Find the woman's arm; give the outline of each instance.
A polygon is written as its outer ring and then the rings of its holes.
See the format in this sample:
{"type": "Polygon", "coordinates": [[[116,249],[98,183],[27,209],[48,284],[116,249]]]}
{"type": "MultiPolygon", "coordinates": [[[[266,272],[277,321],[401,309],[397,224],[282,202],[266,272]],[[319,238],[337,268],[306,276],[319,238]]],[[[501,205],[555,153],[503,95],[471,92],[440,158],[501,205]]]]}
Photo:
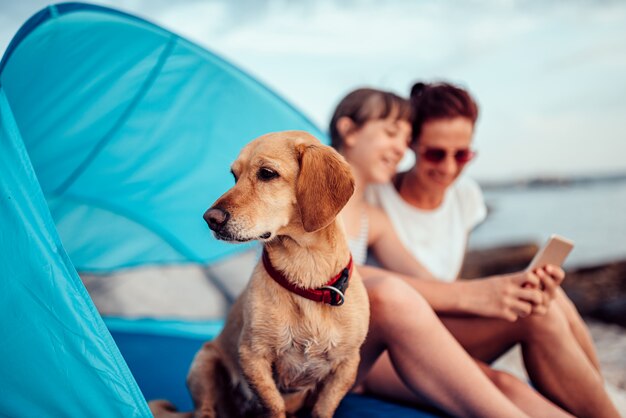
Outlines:
{"type": "Polygon", "coordinates": [[[372,275],[395,275],[419,291],[437,313],[472,315],[501,318],[513,321],[520,316],[528,316],[536,303],[542,302],[535,287],[526,289],[521,288],[524,282],[534,283],[534,278],[497,276],[486,279],[448,283],[439,281],[422,265],[409,252],[400,241],[387,215],[376,207],[368,207],[369,229],[368,240],[369,246],[374,252],[378,260],[386,270],[365,266],[359,269],[365,277],[372,275]]]}
{"type": "Polygon", "coordinates": [[[521,317],[525,317],[533,313],[545,313],[549,304],[553,298],[554,289],[559,286],[565,274],[559,267],[550,266],[531,272],[526,271],[471,280],[460,280],[450,283],[438,281],[424,266],[419,263],[400,241],[387,215],[379,209],[369,206],[368,211],[370,229],[368,236],[368,244],[385,270],[369,266],[363,266],[358,269],[369,276],[394,275],[406,282],[418,291],[438,313],[471,315],[504,319],[514,321],[521,317]]]}
{"type": "Polygon", "coordinates": [[[436,312],[442,314],[459,314],[504,319],[510,321],[514,321],[521,317],[525,317],[532,313],[534,308],[542,304],[542,294],[539,277],[531,272],[523,272],[466,281],[444,282],[429,280],[423,280],[371,266],[358,266],[359,271],[364,278],[387,276],[393,276],[404,281],[419,292],[429,303],[436,312]]]}

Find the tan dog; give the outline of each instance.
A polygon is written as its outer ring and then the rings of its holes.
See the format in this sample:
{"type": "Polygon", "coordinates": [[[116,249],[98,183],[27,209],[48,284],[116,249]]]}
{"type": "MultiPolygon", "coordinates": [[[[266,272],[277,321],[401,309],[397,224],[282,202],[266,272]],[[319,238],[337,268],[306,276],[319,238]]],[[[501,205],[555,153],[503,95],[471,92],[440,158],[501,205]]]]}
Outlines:
{"type": "Polygon", "coordinates": [[[331,417],[341,400],[354,383],[360,358],[359,351],[367,333],[369,314],[367,293],[355,270],[346,289],[347,272],[351,259],[343,226],[337,216],[354,191],[354,181],[348,165],[340,155],[305,132],[289,131],[264,135],[246,146],[231,167],[237,183],[205,213],[205,219],[217,238],[229,241],[246,241],[258,239],[264,242],[266,261],[259,261],[246,288],[233,306],[223,331],[213,342],[206,343],[194,359],[188,378],[188,384],[198,417],[256,417],[261,416],[284,417],[295,412],[305,405],[312,406],[312,417],[331,417]],[[326,303],[307,299],[293,291],[321,294],[326,303]],[[339,279],[334,285],[338,289],[321,288],[337,275],[339,279]],[[269,270],[281,276],[282,284],[270,275],[269,270]]]}

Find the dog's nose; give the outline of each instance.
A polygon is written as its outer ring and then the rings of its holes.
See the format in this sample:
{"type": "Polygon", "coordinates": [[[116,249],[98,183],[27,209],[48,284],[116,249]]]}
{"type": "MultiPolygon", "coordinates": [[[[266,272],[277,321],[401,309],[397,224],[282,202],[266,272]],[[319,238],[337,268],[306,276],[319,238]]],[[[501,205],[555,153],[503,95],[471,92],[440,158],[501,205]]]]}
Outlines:
{"type": "Polygon", "coordinates": [[[229,212],[218,207],[213,207],[206,211],[203,217],[207,223],[210,229],[217,232],[224,226],[230,217],[229,212]]]}

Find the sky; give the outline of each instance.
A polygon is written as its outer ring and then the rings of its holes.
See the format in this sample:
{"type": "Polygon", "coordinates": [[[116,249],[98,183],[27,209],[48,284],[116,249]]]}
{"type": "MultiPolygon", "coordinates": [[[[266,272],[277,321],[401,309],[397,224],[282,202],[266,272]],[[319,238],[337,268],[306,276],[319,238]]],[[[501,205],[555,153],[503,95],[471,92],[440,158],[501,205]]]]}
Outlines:
{"type": "MultiPolygon", "coordinates": [[[[390,90],[405,96],[415,81],[449,81],[468,88],[482,108],[473,141],[479,157],[468,168],[469,174],[481,181],[494,182],[542,176],[562,177],[626,173],[626,2],[609,0],[581,1],[516,0],[362,1],[338,1],[178,0],[107,0],[95,3],[141,16],[197,43],[231,61],[279,93],[325,130],[335,105],[347,93],[357,87],[368,86],[390,90]]],[[[24,20],[49,3],[40,0],[0,0],[0,51],[4,50],[24,20]]]]}

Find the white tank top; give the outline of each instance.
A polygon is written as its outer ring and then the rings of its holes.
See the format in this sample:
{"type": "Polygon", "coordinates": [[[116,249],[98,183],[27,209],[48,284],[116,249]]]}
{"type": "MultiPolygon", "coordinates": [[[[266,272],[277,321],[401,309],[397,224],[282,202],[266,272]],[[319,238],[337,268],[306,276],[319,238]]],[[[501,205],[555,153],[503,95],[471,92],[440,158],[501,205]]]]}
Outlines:
{"type": "Polygon", "coordinates": [[[405,202],[391,183],[370,186],[367,196],[370,203],[382,208],[390,219],[399,238],[416,259],[422,264],[438,279],[450,282],[457,278],[463,261],[469,232],[486,217],[486,207],[479,185],[469,178],[461,178],[448,188],[442,203],[438,208],[431,210],[421,210],[405,202]]]}
{"type": "Polygon", "coordinates": [[[352,254],[353,262],[357,265],[361,265],[365,263],[367,257],[368,241],[368,236],[369,222],[366,210],[364,210],[361,216],[360,223],[359,233],[356,237],[352,237],[348,238],[348,245],[352,254]]]}

